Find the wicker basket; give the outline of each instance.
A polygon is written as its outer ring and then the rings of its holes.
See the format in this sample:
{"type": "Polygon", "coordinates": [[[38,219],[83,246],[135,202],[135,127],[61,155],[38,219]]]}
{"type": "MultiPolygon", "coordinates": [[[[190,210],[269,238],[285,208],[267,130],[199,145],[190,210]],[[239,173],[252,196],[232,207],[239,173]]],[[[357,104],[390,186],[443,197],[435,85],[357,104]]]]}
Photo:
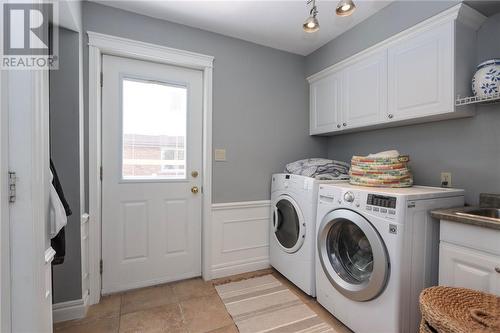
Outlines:
{"type": "Polygon", "coordinates": [[[422,319],[420,327],[420,333],[487,333],[500,332],[500,297],[464,288],[456,288],[439,286],[428,288],[423,290],[420,296],[420,307],[422,315],[422,319]]]}

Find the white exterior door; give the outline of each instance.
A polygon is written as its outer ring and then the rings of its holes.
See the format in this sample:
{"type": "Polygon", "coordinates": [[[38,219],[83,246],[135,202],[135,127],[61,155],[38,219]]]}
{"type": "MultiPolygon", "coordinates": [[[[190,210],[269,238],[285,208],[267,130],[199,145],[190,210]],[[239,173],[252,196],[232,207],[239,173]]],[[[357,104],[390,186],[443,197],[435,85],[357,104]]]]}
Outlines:
{"type": "Polygon", "coordinates": [[[384,49],[384,51],[371,55],[367,58],[357,62],[346,68],[345,73],[343,107],[342,128],[355,128],[379,123],[387,109],[387,53],[384,49]]]}
{"type": "Polygon", "coordinates": [[[441,242],[440,247],[440,259],[439,284],[449,286],[467,288],[482,291],[500,296],[500,257],[463,247],[441,242]]]}
{"type": "Polygon", "coordinates": [[[102,255],[103,264],[102,293],[108,293],[192,277],[201,275],[201,202],[202,132],[202,72],[195,70],[142,61],[103,55],[102,120],[102,255]]]}

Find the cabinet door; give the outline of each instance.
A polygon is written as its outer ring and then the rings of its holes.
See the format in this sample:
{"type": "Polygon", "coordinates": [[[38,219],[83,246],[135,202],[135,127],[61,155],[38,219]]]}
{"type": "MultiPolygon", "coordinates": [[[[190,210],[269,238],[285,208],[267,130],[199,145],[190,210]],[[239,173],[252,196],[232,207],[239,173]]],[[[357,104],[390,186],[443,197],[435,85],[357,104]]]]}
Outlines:
{"type": "Polygon", "coordinates": [[[444,242],[440,242],[439,284],[448,286],[469,288],[493,294],[500,295],[500,258],[497,256],[444,242]]]}
{"type": "Polygon", "coordinates": [[[388,80],[389,84],[388,101],[388,120],[397,120],[415,118],[454,111],[453,98],[454,80],[453,71],[453,21],[438,27],[403,40],[389,48],[388,55],[388,80]]]}
{"type": "Polygon", "coordinates": [[[341,90],[342,78],[341,73],[335,73],[310,84],[310,135],[329,133],[340,129],[341,119],[341,90]]]}
{"type": "Polygon", "coordinates": [[[379,123],[387,111],[387,51],[384,50],[361,60],[347,67],[344,72],[343,110],[342,117],[342,128],[352,128],[365,126],[379,123]]]}

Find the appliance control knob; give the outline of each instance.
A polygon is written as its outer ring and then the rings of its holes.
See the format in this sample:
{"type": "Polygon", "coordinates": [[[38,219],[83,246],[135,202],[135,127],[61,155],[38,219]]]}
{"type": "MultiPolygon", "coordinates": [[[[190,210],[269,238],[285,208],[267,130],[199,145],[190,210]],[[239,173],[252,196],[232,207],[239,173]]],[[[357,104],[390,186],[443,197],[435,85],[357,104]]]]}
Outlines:
{"type": "Polygon", "coordinates": [[[355,197],[353,193],[349,191],[344,194],[344,199],[346,202],[350,202],[350,203],[354,201],[355,197]]]}

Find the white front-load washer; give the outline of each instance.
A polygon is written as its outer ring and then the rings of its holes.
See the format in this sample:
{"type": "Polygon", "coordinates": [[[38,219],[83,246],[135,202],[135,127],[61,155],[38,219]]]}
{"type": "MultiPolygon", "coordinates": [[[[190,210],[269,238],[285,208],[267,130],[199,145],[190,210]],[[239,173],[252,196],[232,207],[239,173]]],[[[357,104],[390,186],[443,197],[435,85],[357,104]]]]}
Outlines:
{"type": "Polygon", "coordinates": [[[419,295],[423,288],[437,284],[438,258],[439,222],[430,216],[430,209],[464,206],[464,192],[461,190],[416,186],[410,188],[388,189],[361,187],[348,184],[334,184],[332,185],[320,185],[318,196],[317,222],[316,281],[317,299],[320,304],[356,333],[413,333],[418,331],[420,316],[418,304],[419,295]]]}
{"type": "Polygon", "coordinates": [[[317,180],[310,177],[288,174],[275,174],[272,176],[271,197],[270,249],[270,262],[273,267],[298,287],[311,296],[315,296],[315,231],[318,185],[323,184],[343,183],[347,181],[323,180],[317,180]]]}

